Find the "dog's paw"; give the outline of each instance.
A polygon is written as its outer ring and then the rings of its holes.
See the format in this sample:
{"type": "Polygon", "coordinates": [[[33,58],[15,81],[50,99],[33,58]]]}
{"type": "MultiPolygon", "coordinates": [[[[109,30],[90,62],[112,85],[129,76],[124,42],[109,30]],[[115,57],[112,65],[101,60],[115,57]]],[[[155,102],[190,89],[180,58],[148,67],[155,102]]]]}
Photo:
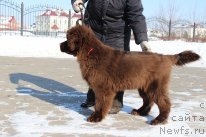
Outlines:
{"type": "Polygon", "coordinates": [[[157,120],[156,118],[149,123],[152,125],[157,125],[166,124],[167,122],[166,118],[165,120],[157,120]]]}
{"type": "Polygon", "coordinates": [[[131,112],[132,115],[140,115],[138,111],[139,110],[133,109],[131,112]]]}
{"type": "Polygon", "coordinates": [[[88,122],[92,122],[97,123],[95,122],[100,122],[103,118],[101,114],[93,113],[93,114],[89,116],[87,120],[88,122]]]}
{"type": "Polygon", "coordinates": [[[155,119],[151,121],[150,124],[153,125],[158,125],[160,123],[159,120],[158,120],[155,119]]]}
{"type": "Polygon", "coordinates": [[[143,110],[137,109],[139,110],[133,109],[131,112],[132,115],[147,116],[149,112],[149,111],[145,109],[143,110]]]}

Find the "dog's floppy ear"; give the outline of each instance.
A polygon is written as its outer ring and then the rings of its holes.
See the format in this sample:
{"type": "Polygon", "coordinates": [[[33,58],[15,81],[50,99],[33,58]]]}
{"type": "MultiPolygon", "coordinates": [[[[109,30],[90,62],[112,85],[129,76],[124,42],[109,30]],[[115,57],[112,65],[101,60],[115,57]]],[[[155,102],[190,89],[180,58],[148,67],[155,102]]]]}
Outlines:
{"type": "Polygon", "coordinates": [[[69,44],[69,47],[71,51],[76,50],[77,50],[81,47],[79,46],[82,46],[84,34],[83,36],[82,31],[82,26],[78,25],[77,26],[69,30],[67,34],[67,40],[69,44]]]}
{"type": "Polygon", "coordinates": [[[72,51],[75,50],[75,43],[76,39],[74,35],[74,31],[70,30],[68,30],[67,32],[67,36],[66,34],[68,48],[72,51]],[[69,42],[69,46],[68,44],[69,42]]]}

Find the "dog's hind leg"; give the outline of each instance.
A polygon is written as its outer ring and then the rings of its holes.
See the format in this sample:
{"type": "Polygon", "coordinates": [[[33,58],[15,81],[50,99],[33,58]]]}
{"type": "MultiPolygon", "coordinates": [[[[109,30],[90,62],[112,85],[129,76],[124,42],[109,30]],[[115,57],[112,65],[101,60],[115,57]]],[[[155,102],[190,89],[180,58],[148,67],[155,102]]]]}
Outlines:
{"type": "Polygon", "coordinates": [[[108,113],[112,105],[113,100],[116,94],[114,93],[116,92],[111,92],[97,91],[99,92],[95,92],[95,98],[96,96],[95,105],[95,110],[92,114],[92,115],[88,117],[87,121],[92,122],[98,122],[102,120],[108,113]]]}
{"type": "Polygon", "coordinates": [[[133,109],[131,113],[133,115],[139,115],[144,116],[148,115],[149,111],[150,113],[151,108],[154,103],[150,96],[146,95],[148,94],[142,89],[137,90],[139,91],[139,95],[141,96],[143,100],[143,104],[142,107],[141,107],[137,110],[138,109],[133,109]]]}
{"type": "Polygon", "coordinates": [[[164,90],[163,88],[161,93],[155,96],[154,100],[157,105],[159,109],[160,114],[153,120],[151,121],[151,125],[163,124],[167,122],[167,119],[169,115],[170,111],[170,109],[171,105],[170,100],[167,94],[167,91],[163,91],[164,90]]]}

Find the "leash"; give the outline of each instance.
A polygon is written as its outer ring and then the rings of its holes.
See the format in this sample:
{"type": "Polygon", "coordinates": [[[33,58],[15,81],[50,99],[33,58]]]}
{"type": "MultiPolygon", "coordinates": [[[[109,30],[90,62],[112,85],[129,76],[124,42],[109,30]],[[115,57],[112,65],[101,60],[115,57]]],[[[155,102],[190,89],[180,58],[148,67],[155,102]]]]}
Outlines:
{"type": "MultiPolygon", "coordinates": [[[[84,25],[84,21],[85,21],[83,10],[87,11],[86,10],[86,8],[84,4],[85,3],[79,3],[80,12],[81,14],[81,18],[76,21],[76,25],[84,25]],[[81,20],[81,24],[80,22],[81,20]]],[[[91,47],[87,54],[87,60],[91,54],[92,53],[94,49],[92,48],[91,47]]]]}
{"type": "MultiPolygon", "coordinates": [[[[83,3],[79,3],[80,12],[81,16],[81,18],[76,21],[76,25],[84,25],[84,21],[85,21],[83,10],[87,11],[86,10],[86,8],[83,3]]],[[[86,78],[87,75],[90,70],[91,69],[95,67],[96,66],[92,66],[89,64],[87,64],[87,69],[83,77],[86,78]]],[[[83,61],[87,62],[90,56],[94,50],[94,48],[90,48],[88,52],[87,53],[86,59],[83,61]]]]}
{"type": "Polygon", "coordinates": [[[84,24],[84,17],[83,10],[85,9],[86,11],[86,8],[83,3],[79,3],[80,12],[81,16],[81,18],[76,21],[76,25],[80,25],[84,24]],[[81,24],[80,22],[81,20],[81,24]]]}

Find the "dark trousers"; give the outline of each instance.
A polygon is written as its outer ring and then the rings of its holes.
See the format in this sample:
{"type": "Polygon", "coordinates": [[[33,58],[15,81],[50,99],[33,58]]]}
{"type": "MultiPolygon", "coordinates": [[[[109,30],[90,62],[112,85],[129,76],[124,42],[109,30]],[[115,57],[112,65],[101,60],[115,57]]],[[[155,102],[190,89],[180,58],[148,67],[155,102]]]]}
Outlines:
{"type": "MultiPolygon", "coordinates": [[[[87,93],[87,102],[95,102],[95,93],[94,92],[90,87],[87,93]]],[[[119,91],[115,97],[114,100],[117,100],[113,102],[117,102],[120,103],[123,107],[123,98],[124,92],[123,91],[119,91]]]]}

